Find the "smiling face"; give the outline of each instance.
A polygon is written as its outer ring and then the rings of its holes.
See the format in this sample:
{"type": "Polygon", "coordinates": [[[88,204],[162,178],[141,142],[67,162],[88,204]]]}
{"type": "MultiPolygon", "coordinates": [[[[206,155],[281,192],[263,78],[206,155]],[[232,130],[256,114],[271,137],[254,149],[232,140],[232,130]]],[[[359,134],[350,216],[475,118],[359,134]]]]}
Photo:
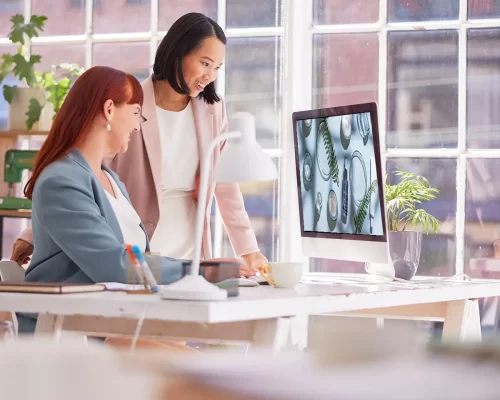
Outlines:
{"type": "Polygon", "coordinates": [[[215,81],[218,71],[221,67],[225,56],[225,46],[220,40],[215,37],[209,37],[204,40],[199,48],[184,57],[182,61],[182,73],[186,83],[189,88],[191,97],[196,97],[202,92],[207,85],[215,81]]]}
{"type": "Polygon", "coordinates": [[[108,120],[105,125],[110,124],[111,130],[107,132],[109,140],[108,141],[108,148],[111,153],[122,153],[126,151],[132,134],[133,134],[140,129],[140,123],[144,121],[141,110],[141,106],[138,104],[124,104],[117,107],[111,100],[107,100],[106,113],[108,120]]]}

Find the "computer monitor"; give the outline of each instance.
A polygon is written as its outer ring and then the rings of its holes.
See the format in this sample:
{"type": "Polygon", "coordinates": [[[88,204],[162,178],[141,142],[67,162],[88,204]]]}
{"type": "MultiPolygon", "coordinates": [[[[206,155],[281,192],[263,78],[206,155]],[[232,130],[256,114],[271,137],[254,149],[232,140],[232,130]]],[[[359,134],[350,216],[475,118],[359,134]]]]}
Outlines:
{"type": "Polygon", "coordinates": [[[383,264],[389,264],[383,183],[384,179],[382,174],[376,102],[298,112],[293,113],[294,140],[302,246],[302,251],[305,256],[383,264]]]}

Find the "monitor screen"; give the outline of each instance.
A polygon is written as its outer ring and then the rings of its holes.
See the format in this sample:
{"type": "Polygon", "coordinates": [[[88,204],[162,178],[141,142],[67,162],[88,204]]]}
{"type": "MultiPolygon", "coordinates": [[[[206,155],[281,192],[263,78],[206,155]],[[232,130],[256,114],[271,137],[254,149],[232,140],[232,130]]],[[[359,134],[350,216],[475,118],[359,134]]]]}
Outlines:
{"type": "Polygon", "coordinates": [[[378,241],[386,241],[385,217],[382,212],[383,198],[380,165],[380,155],[376,111],[376,103],[365,104],[294,113],[294,132],[301,226],[303,236],[378,241]]]}

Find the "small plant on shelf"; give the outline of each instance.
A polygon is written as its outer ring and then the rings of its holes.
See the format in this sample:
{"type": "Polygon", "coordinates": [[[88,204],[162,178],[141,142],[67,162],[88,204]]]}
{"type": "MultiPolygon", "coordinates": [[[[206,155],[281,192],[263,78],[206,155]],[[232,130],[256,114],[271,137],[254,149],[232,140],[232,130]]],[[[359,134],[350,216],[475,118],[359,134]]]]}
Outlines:
{"type": "MultiPolygon", "coordinates": [[[[28,129],[32,129],[34,124],[39,121],[43,108],[50,103],[55,113],[58,111],[68,92],[72,83],[83,71],[77,64],[61,64],[52,67],[50,71],[44,72],[36,72],[36,67],[41,61],[42,57],[32,52],[31,38],[37,37],[43,29],[47,16],[32,15],[28,23],[22,14],[16,14],[10,19],[12,27],[8,37],[11,42],[18,45],[16,54],[4,53],[0,56],[0,86],[8,75],[14,75],[26,88],[39,89],[43,95],[37,98],[30,98],[24,114],[26,118],[25,122],[28,129]]],[[[3,84],[3,96],[8,103],[12,104],[20,87],[3,84]]]]}

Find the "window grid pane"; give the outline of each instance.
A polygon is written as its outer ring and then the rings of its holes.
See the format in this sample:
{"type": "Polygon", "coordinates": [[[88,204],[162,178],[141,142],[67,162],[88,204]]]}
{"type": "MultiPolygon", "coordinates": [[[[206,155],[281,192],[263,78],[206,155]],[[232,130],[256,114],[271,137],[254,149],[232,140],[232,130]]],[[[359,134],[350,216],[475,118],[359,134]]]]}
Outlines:
{"type": "MultiPolygon", "coordinates": [[[[218,0],[158,0],[158,26],[153,26],[155,18],[151,18],[151,0],[112,0],[108,2],[92,0],[92,31],[87,32],[85,22],[87,0],[63,0],[66,6],[57,8],[57,13],[46,13],[51,3],[46,0],[5,0],[0,8],[0,38],[6,38],[10,27],[9,18],[16,13],[23,13],[25,1],[32,1],[32,12],[50,16],[42,36],[87,35],[91,44],[90,53],[82,41],[77,44],[46,43],[34,46],[34,52],[43,55],[41,69],[46,69],[52,64],[62,62],[75,62],[81,65],[108,65],[125,70],[142,80],[149,76],[152,43],[158,38],[152,36],[148,41],[143,32],[166,31],[176,19],[187,12],[201,12],[216,20],[218,0]],[[91,34],[108,34],[104,42],[94,40],[91,34]],[[117,41],[113,42],[112,34],[126,34],[132,41],[117,36],[117,41]],[[139,33],[141,40],[136,42],[135,32],[139,33]]],[[[230,111],[249,111],[257,115],[258,133],[267,148],[278,148],[280,144],[281,92],[281,38],[272,36],[268,38],[245,38],[245,32],[241,31],[242,37],[233,41],[257,46],[254,52],[254,68],[247,70],[243,76],[238,72],[245,68],[242,61],[231,70],[233,82],[239,76],[254,84],[243,91],[229,89],[229,96],[233,95],[235,102],[229,102],[230,111]],[[266,101],[243,99],[249,91],[255,96],[265,95],[266,101]],[[266,77],[251,78],[263,73],[266,77]],[[269,59],[267,49],[273,55],[269,59]],[[259,50],[259,42],[264,42],[259,50]],[[270,91],[265,93],[270,86],[270,91]]],[[[263,185],[242,189],[248,197],[251,218],[264,252],[272,259],[278,253],[276,248],[278,181],[269,186],[263,185]],[[254,210],[262,206],[266,214],[261,216],[254,210]],[[264,207],[259,201],[267,202],[264,207]]],[[[226,21],[234,28],[270,28],[282,26],[283,16],[283,0],[266,0],[267,4],[261,4],[228,0],[225,21],[220,21],[224,27],[226,21]],[[248,13],[255,16],[254,22],[248,23],[248,13]]],[[[13,233],[6,232],[4,237],[9,239],[3,248],[10,248],[10,243],[20,229],[9,222],[6,226],[13,225],[13,233]]],[[[6,126],[6,107],[0,107],[0,123],[6,126]]],[[[240,48],[240,54],[243,59],[249,54],[240,48]]],[[[7,49],[9,45],[2,45],[1,49],[7,49]]],[[[236,81],[231,88],[238,87],[236,81]]],[[[238,56],[233,63],[238,64],[238,56]]]]}
{"type": "MultiPolygon", "coordinates": [[[[423,152],[414,152],[419,158],[397,158],[393,153],[387,163],[388,170],[398,165],[411,169],[416,162],[419,172],[433,178],[437,169],[449,178],[435,184],[441,189],[440,197],[429,206],[428,211],[435,212],[442,222],[439,234],[429,237],[423,248],[422,264],[419,275],[451,275],[465,264],[465,272],[478,277],[500,278],[487,270],[499,267],[488,261],[500,256],[500,225],[491,213],[500,198],[492,191],[490,182],[500,158],[500,132],[496,109],[500,54],[496,51],[500,28],[494,21],[482,29],[460,30],[466,34],[467,53],[458,52],[459,31],[443,32],[435,22],[448,20],[454,24],[458,20],[460,4],[468,5],[468,18],[500,18],[500,2],[485,0],[454,1],[426,0],[410,1],[388,0],[388,22],[418,21],[424,32],[399,31],[393,26],[388,26],[382,21],[380,37],[384,38],[382,29],[389,28],[387,43],[379,43],[382,47],[387,45],[388,64],[381,63],[380,78],[387,81],[387,105],[378,113],[387,113],[387,143],[390,148],[403,149],[404,157],[412,157],[412,148],[432,148],[433,157],[439,156],[440,149],[457,147],[459,135],[466,138],[467,149],[487,150],[493,158],[465,159],[468,173],[457,173],[458,158],[426,159],[423,152]],[[422,129],[421,122],[411,128],[405,141],[397,129],[396,117],[404,118],[398,109],[404,101],[395,101],[396,94],[406,87],[412,100],[430,98],[431,107],[437,115],[429,124],[429,129],[422,129]],[[465,238],[454,230],[458,196],[465,197],[466,204],[465,215],[456,216],[466,223],[465,238]],[[463,61],[468,53],[466,63],[467,87],[458,87],[458,65],[463,61]],[[428,35],[420,50],[411,47],[411,38],[428,35]],[[415,75],[396,76],[398,65],[416,70],[415,75]],[[455,257],[462,254],[455,244],[465,239],[465,259],[455,257]],[[467,114],[467,126],[458,123],[459,112],[467,114]],[[458,110],[459,89],[466,100],[463,104],[464,109],[458,110]],[[435,64],[441,59],[441,65],[429,67],[430,75],[425,70],[424,63],[435,64]],[[394,47],[395,43],[406,48],[402,51],[394,47]],[[418,95],[418,86],[423,87],[418,95]],[[393,60],[402,56],[403,60],[393,60]],[[421,136],[416,140],[415,133],[421,136]]],[[[330,85],[317,79],[324,65],[324,54],[320,53],[318,36],[335,36],[339,43],[346,34],[338,27],[338,33],[332,33],[332,27],[326,27],[322,35],[322,26],[315,26],[312,44],[314,57],[313,66],[313,107],[328,106],[330,102],[319,96],[321,91],[331,90],[330,85]]],[[[311,258],[310,272],[364,272],[364,264],[311,258]]],[[[318,7],[324,7],[328,0],[315,0],[314,5],[314,23],[341,24],[341,21],[327,21],[328,14],[318,15],[318,7]]],[[[331,72],[331,80],[339,84],[342,78],[331,72]]],[[[418,100],[412,112],[421,112],[423,107],[418,100]]],[[[351,57],[361,57],[353,50],[351,57]]],[[[364,27],[359,25],[359,36],[364,27]]],[[[342,98],[345,105],[351,101],[342,98]]],[[[459,154],[466,150],[461,148],[459,154]]]]}

